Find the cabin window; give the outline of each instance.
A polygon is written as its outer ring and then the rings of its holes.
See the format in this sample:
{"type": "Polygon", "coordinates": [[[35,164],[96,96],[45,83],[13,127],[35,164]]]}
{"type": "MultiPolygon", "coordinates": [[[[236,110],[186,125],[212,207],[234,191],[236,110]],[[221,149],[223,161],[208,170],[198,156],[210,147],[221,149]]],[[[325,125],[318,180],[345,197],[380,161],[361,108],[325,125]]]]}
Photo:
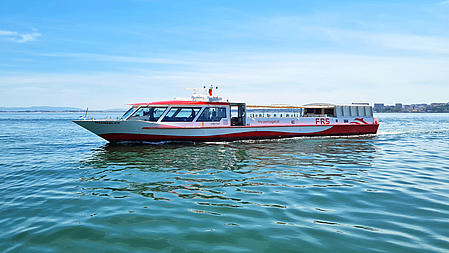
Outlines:
{"type": "Polygon", "coordinates": [[[192,122],[200,110],[202,108],[195,107],[189,108],[191,107],[172,107],[170,110],[162,120],[162,122],[192,122]]]}
{"type": "Polygon", "coordinates": [[[161,116],[166,109],[168,107],[141,107],[143,108],[139,108],[131,117],[131,118],[139,120],[142,120],[156,122],[161,116]]]}
{"type": "Polygon", "coordinates": [[[197,120],[197,121],[204,122],[219,122],[221,119],[226,118],[227,118],[226,113],[226,108],[222,107],[206,107],[202,113],[197,120]]]}
{"type": "Polygon", "coordinates": [[[334,114],[334,109],[332,108],[328,108],[330,109],[324,109],[324,114],[328,115],[329,116],[333,116],[334,114]]]}
{"type": "Polygon", "coordinates": [[[166,109],[166,107],[152,107],[147,111],[147,115],[146,115],[148,119],[146,120],[153,122],[155,122],[159,120],[159,119],[162,115],[166,109]]]}
{"type": "Polygon", "coordinates": [[[330,108],[326,107],[328,108],[305,108],[304,111],[304,116],[307,117],[322,117],[324,116],[333,117],[335,112],[334,108],[330,108]]]}

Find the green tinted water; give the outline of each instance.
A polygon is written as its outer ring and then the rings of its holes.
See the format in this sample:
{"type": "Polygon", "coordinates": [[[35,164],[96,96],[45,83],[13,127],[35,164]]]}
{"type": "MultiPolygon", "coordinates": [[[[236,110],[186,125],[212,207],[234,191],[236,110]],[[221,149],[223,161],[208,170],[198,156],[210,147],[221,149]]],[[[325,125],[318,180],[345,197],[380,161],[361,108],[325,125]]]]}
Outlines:
{"type": "Polygon", "coordinates": [[[69,121],[78,114],[30,113],[4,114],[0,115],[1,170],[0,187],[0,251],[7,252],[295,252],[436,252],[449,251],[449,114],[380,114],[381,127],[377,136],[317,138],[300,138],[279,140],[194,144],[111,145],[69,121]]]}

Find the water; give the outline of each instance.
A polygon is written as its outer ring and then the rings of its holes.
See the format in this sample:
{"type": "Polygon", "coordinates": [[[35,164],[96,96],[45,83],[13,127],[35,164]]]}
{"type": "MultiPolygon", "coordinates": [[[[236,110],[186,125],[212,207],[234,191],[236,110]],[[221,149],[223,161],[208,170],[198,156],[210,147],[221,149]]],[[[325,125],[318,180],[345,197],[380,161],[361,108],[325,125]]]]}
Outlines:
{"type": "Polygon", "coordinates": [[[111,145],[69,121],[81,115],[76,113],[0,113],[0,240],[0,252],[292,252],[441,252],[449,250],[449,114],[379,114],[381,126],[377,136],[302,138],[277,140],[195,144],[111,145]]]}

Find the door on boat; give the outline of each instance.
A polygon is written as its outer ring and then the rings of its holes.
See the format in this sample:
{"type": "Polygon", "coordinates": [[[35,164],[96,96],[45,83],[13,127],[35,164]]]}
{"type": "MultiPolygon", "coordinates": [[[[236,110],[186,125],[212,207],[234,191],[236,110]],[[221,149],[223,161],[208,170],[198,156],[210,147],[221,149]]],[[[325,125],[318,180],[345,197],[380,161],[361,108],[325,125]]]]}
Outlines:
{"type": "Polygon", "coordinates": [[[246,104],[244,103],[232,103],[230,104],[231,110],[231,126],[245,126],[246,124],[246,104]]]}

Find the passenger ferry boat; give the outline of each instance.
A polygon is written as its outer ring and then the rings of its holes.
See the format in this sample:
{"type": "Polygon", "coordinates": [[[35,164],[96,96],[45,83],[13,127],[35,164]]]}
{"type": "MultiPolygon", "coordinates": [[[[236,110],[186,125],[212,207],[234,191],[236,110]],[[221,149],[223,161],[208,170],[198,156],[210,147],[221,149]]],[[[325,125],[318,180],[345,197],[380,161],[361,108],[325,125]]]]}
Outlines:
{"type": "Polygon", "coordinates": [[[194,93],[190,99],[177,99],[165,101],[131,104],[131,108],[120,118],[115,120],[109,119],[96,120],[83,118],[74,122],[101,137],[111,142],[121,142],[125,141],[138,142],[183,141],[203,142],[208,141],[229,141],[253,139],[267,139],[309,136],[351,135],[370,134],[376,134],[379,125],[377,118],[373,117],[372,107],[364,103],[345,105],[319,104],[310,104],[302,106],[280,105],[263,106],[259,105],[248,105],[244,103],[226,102],[221,98],[212,94],[213,87],[209,87],[207,95],[194,93]]]}

